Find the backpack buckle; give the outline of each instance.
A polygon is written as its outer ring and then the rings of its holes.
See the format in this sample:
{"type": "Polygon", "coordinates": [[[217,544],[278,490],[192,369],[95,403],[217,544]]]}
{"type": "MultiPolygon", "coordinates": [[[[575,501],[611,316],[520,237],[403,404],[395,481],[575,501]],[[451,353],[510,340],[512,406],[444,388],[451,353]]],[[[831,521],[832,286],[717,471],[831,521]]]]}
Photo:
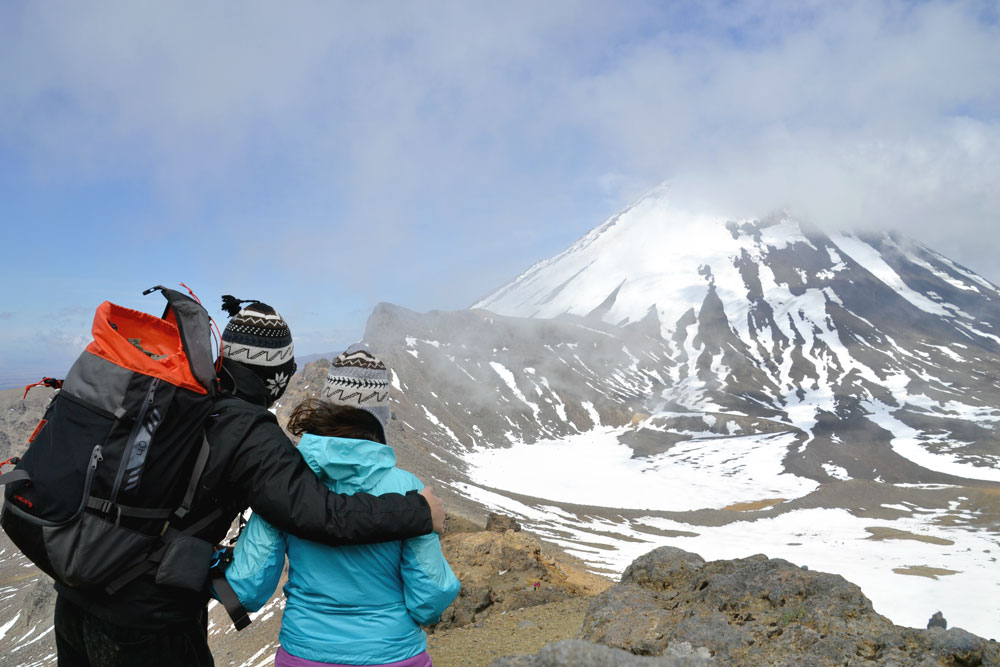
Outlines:
{"type": "Polygon", "coordinates": [[[88,509],[91,509],[103,514],[107,515],[111,513],[111,508],[115,505],[109,500],[98,498],[92,496],[88,500],[87,505],[88,509]]]}

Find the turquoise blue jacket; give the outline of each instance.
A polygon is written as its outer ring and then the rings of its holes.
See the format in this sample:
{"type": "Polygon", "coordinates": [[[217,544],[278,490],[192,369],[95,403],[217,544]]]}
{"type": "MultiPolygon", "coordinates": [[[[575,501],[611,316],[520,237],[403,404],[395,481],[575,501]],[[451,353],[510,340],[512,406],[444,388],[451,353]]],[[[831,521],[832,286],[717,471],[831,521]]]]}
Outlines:
{"type": "MultiPolygon", "coordinates": [[[[380,664],[404,660],[426,650],[426,636],[420,626],[435,623],[458,594],[460,584],[442,554],[439,539],[435,533],[402,541],[356,546],[329,547],[281,532],[254,514],[235,547],[234,559],[225,575],[248,612],[258,610],[274,595],[287,553],[290,573],[283,591],[287,599],[279,639],[285,650],[296,656],[320,662],[356,664],[380,664]]],[[[404,493],[424,487],[416,476],[395,467],[395,456],[391,447],[370,441],[305,435],[298,446],[303,458],[333,492],[404,493]]]]}

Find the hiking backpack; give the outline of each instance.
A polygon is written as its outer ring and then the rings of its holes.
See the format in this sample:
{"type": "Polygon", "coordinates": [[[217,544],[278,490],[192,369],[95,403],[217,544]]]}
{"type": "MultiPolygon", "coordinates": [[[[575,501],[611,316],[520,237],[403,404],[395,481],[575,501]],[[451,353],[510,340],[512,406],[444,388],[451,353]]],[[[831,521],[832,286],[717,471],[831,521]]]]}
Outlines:
{"type": "Polygon", "coordinates": [[[18,548],[42,570],[64,586],[112,594],[133,579],[156,568],[156,582],[203,591],[212,545],[191,536],[222,515],[220,510],[180,532],[170,524],[187,513],[210,450],[204,428],[218,394],[210,316],[198,301],[180,292],[158,286],[144,292],[160,291],[168,302],[162,318],[105,302],[98,307],[93,324],[93,339],[62,382],[42,381],[56,389],[15,470],[0,476],[5,498],[0,523],[18,548]]]}

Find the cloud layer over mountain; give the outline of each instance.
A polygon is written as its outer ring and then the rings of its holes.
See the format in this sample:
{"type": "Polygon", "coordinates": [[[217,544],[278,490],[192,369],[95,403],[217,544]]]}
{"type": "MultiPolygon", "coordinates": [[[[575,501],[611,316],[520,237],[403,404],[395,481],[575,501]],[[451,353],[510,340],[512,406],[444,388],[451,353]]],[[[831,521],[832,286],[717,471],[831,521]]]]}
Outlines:
{"type": "MultiPolygon", "coordinates": [[[[256,1],[239,5],[99,3],[9,3],[0,8],[0,178],[4,221],[17,236],[0,261],[8,281],[31,275],[4,302],[5,322],[0,367],[55,353],[34,340],[39,327],[53,328],[54,312],[104,296],[122,302],[154,282],[187,280],[204,295],[232,293],[282,304],[304,352],[326,351],[356,338],[372,305],[382,299],[420,310],[465,307],[537,259],[552,255],[602,219],[666,178],[691,208],[746,217],[785,207],[809,222],[900,228],[997,281],[1000,267],[991,250],[1000,193],[993,185],[1000,145],[1000,37],[997,2],[728,2],[557,2],[275,5],[256,1]],[[365,243],[379,252],[338,252],[365,243]]],[[[86,336],[89,323],[84,315],[62,329],[66,341],[86,336]]]]}

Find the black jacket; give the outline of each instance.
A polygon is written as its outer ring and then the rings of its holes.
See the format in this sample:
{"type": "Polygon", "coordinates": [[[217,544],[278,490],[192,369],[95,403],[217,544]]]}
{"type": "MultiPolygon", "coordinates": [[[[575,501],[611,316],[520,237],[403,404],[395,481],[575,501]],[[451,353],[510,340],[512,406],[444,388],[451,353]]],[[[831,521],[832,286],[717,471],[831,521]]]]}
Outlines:
{"type": "MultiPolygon", "coordinates": [[[[367,494],[345,495],[331,493],[312,472],[277,423],[276,417],[265,408],[268,395],[261,379],[240,364],[225,361],[223,395],[243,399],[239,401],[222,401],[209,418],[206,430],[211,452],[189,515],[172,525],[180,530],[206,517],[217,507],[222,510],[220,518],[196,534],[213,545],[222,541],[236,516],[248,507],[279,529],[304,538],[332,545],[367,543],[401,539],[429,533],[433,528],[428,502],[419,494],[371,496],[367,494]]],[[[152,628],[201,616],[210,595],[157,584],[151,571],[111,596],[97,592],[83,592],[56,584],[59,594],[96,616],[125,627],[152,628]]]]}

